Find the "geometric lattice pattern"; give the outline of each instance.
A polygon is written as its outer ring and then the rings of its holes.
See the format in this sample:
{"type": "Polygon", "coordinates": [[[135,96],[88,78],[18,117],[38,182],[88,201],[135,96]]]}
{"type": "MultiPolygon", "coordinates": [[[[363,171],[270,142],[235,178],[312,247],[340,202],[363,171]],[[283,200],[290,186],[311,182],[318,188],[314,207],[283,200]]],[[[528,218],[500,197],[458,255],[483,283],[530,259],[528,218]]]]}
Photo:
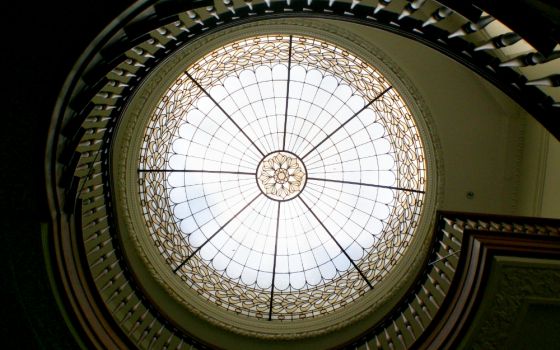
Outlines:
{"type": "Polygon", "coordinates": [[[422,210],[426,180],[423,145],[413,118],[402,98],[379,71],[355,55],[326,41],[299,35],[265,35],[235,41],[207,54],[189,67],[171,84],[155,109],[146,128],[139,163],[139,189],[145,221],[154,243],[173,271],[204,298],[236,313],[264,319],[288,320],[313,317],[337,310],[375,287],[400,259],[416,229],[422,210]],[[291,163],[282,163],[284,155],[291,163]]]}

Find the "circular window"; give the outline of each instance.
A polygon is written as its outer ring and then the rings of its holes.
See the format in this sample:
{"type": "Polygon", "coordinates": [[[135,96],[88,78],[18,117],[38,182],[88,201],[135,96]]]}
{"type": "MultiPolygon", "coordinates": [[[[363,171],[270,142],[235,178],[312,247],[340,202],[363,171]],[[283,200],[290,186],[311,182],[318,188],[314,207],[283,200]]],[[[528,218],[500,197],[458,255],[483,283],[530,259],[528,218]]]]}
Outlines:
{"type": "Polygon", "coordinates": [[[139,192],[144,221],[153,242],[173,273],[206,300],[236,313],[261,319],[282,320],[311,318],[337,310],[373,289],[399,261],[416,230],[422,209],[427,184],[423,143],[409,109],[397,90],[377,69],[356,55],[328,41],[303,35],[261,35],[234,41],[210,52],[189,66],[165,91],[151,115],[144,132],[138,165],[139,192]]]}

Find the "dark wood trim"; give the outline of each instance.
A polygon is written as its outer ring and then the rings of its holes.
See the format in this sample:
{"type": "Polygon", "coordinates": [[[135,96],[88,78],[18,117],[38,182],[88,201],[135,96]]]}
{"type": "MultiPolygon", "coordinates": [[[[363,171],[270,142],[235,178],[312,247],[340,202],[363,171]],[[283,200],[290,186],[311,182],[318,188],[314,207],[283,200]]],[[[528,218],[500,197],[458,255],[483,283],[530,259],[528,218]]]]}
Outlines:
{"type": "MultiPolygon", "coordinates": [[[[446,299],[446,305],[442,306],[441,311],[412,348],[421,349],[454,349],[462,338],[475,315],[483,295],[494,256],[503,256],[560,259],[560,237],[471,230],[464,230],[462,249],[458,268],[446,299]]],[[[536,218],[535,221],[541,221],[550,222],[550,220],[536,218]]],[[[495,216],[485,216],[489,218],[499,218],[495,216]]],[[[556,228],[559,220],[556,220],[556,228]]],[[[509,217],[511,221],[514,217],[509,217]]]]}

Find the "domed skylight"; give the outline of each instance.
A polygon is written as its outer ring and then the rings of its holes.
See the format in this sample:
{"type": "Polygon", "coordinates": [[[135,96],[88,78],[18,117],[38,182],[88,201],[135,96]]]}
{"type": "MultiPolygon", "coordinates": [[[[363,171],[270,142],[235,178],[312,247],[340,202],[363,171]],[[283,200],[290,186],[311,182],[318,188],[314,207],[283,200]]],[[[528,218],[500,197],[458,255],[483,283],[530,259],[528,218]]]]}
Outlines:
{"type": "Polygon", "coordinates": [[[426,179],[423,146],[413,118],[403,99],[378,70],[345,49],[319,39],[297,35],[268,35],[239,40],[212,51],[187,68],[167,90],[152,115],[145,132],[139,165],[139,188],[145,221],[154,242],[171,270],[204,298],[233,312],[263,319],[294,319],[314,317],[338,309],[374,288],[400,259],[415,231],[422,208],[426,179]]]}

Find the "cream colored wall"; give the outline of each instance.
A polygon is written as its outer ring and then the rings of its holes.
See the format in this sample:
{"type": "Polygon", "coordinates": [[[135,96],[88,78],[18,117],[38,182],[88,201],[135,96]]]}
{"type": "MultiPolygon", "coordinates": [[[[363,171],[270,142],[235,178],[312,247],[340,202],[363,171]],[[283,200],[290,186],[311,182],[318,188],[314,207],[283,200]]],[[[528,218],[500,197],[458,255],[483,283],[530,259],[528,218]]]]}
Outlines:
{"type": "Polygon", "coordinates": [[[543,198],[540,215],[544,217],[549,217],[560,218],[560,180],[559,176],[560,172],[560,142],[549,134],[547,132],[548,138],[548,152],[546,158],[546,168],[543,187],[543,198]]]}
{"type": "Polygon", "coordinates": [[[521,215],[560,218],[560,142],[551,135],[538,123],[526,113],[522,113],[525,125],[524,145],[521,176],[519,186],[519,201],[518,214],[521,215]]]}
{"type": "Polygon", "coordinates": [[[523,136],[523,120],[520,116],[520,108],[500,91],[461,65],[434,50],[407,39],[379,30],[351,25],[350,29],[384,51],[395,61],[420,92],[432,114],[440,141],[440,149],[443,161],[444,181],[443,197],[439,205],[439,209],[504,214],[516,214],[522,154],[523,136]],[[475,196],[471,199],[467,199],[467,193],[473,191],[475,196]]]}

